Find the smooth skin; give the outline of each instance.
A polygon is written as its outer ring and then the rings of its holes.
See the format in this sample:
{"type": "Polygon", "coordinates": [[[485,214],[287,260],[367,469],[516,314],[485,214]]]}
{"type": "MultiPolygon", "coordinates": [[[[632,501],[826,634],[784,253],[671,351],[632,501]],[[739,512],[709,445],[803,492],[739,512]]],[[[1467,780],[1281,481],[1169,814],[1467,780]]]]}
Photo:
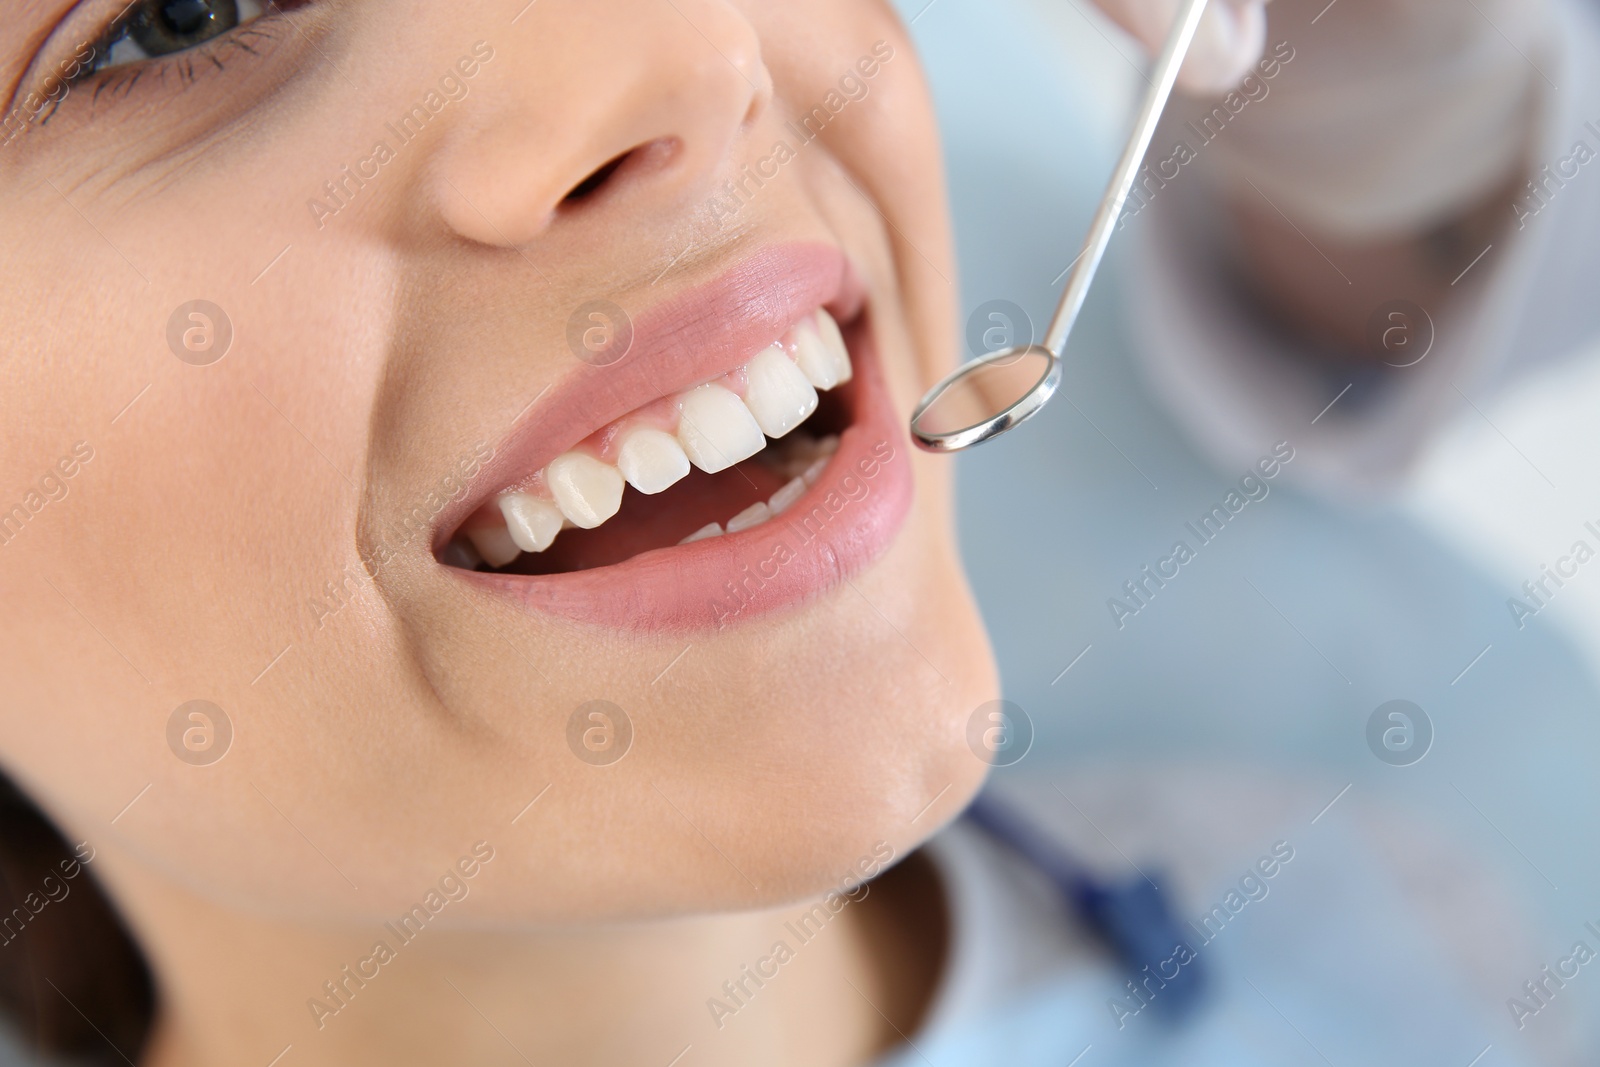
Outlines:
{"type": "MultiPolygon", "coordinates": [[[[903,858],[966,803],[986,769],[965,744],[966,721],[997,685],[950,536],[948,460],[911,453],[917,488],[911,516],[888,552],[855,580],[793,611],[692,635],[610,631],[527,614],[492,596],[465,594],[417,539],[373,579],[360,566],[362,538],[402,516],[481,442],[495,443],[541,390],[578,369],[563,337],[571,311],[598,293],[637,307],[672,298],[771,243],[837,242],[865,276],[889,388],[904,412],[953,361],[955,282],[933,116],[909,41],[887,5],[871,0],[472,0],[320,0],[256,25],[248,44],[138,76],[108,71],[0,148],[0,316],[8,333],[0,407],[0,506],[41,504],[0,548],[0,673],[8,682],[0,761],[93,859],[156,970],[162,1005],[148,1065],[266,1063],[291,1044],[294,1064],[565,1063],[683,1063],[845,1065],[865,1062],[917,1025],[940,963],[938,892],[919,863],[897,866],[719,1028],[705,1002],[767,952],[790,920],[875,854],[903,858]],[[882,40],[895,51],[860,99],[733,219],[718,226],[707,207],[719,184],[770,152],[785,119],[814,106],[882,40]],[[422,934],[320,1027],[307,1004],[481,841],[494,852],[422,934]],[[492,52],[433,122],[332,216],[308,205],[482,41],[492,52]],[[630,712],[634,750],[609,768],[576,760],[565,742],[569,713],[598,697],[630,712]],[[228,355],[205,367],[176,359],[165,337],[173,309],[199,297],[223,307],[235,331],[228,355]],[[225,758],[202,768],[177,759],[166,738],[172,710],[197,698],[224,708],[236,732],[225,758]],[[562,205],[566,193],[624,152],[630,160],[581,203],[562,205]],[[56,475],[79,441],[93,456],[56,475]]],[[[9,112],[123,8],[123,0],[0,0],[10,21],[0,55],[9,112]]]]}
{"type": "MultiPolygon", "coordinates": [[[[912,47],[886,4],[847,0],[784,4],[719,0],[480,0],[467,4],[325,0],[258,23],[248,43],[183,66],[76,86],[50,118],[0,148],[0,310],[8,335],[0,413],[0,489],[18,502],[81,440],[94,454],[0,551],[0,673],[9,680],[0,760],[76,842],[81,839],[156,969],[162,1009],[149,1065],[267,1063],[290,1043],[295,1064],[666,1063],[692,1043],[695,1064],[860,1064],[916,1024],[937,966],[937,906],[914,867],[845,909],[752,1003],[718,1029],[705,1002],[769,949],[797,904],[839,886],[874,850],[903,858],[966,803],[986,769],[965,743],[967,717],[997,691],[994,671],[951,541],[947,461],[914,454],[914,510],[889,550],[866,572],[800,608],[718,631],[664,634],[611,631],[533,616],[491,596],[466,595],[417,538],[372,580],[359,564],[363,530],[388,528],[480,442],[495,443],[544,387],[581,368],[564,342],[571,311],[598,293],[638,308],[673,297],[773,243],[816,240],[842,245],[867,280],[886,378],[901,411],[951,363],[955,291],[934,122],[912,47]],[[882,40],[894,51],[860,99],[725,226],[705,209],[720,183],[771,151],[786,118],[814,106],[882,40]],[[319,1028],[307,1004],[480,841],[494,849],[458,900],[319,1028]],[[493,51],[439,115],[331,218],[307,205],[480,42],[493,51]],[[565,740],[572,709],[599,697],[630,712],[634,749],[609,768],[580,762],[565,740]],[[229,354],[207,367],[176,359],[165,338],[172,310],[199,297],[223,307],[236,334],[229,354]],[[224,708],[236,734],[222,761],[197,768],[168,749],[168,717],[193,698],[224,708]],[[560,207],[568,191],[628,151],[631,160],[581,203],[560,207]],[[896,906],[896,879],[923,886],[896,906]]],[[[10,0],[0,82],[24,95],[124,6],[118,3],[10,0]]]]}

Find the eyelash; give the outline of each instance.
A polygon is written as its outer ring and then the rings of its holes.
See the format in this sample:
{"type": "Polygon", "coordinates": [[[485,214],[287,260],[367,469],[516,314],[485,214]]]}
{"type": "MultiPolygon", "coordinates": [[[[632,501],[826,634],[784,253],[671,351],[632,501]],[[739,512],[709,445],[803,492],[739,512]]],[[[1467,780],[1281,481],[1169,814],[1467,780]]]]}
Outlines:
{"type": "Polygon", "coordinates": [[[109,67],[95,65],[106,61],[115,45],[127,35],[127,18],[134,4],[124,7],[122,16],[101,28],[95,39],[80,46],[74,60],[81,65],[71,77],[60,77],[61,93],[43,93],[48,102],[29,122],[40,127],[47,125],[70,96],[91,86],[90,104],[120,95],[125,100],[140,83],[167,85],[171,75],[177,73],[177,91],[183,91],[200,79],[200,70],[215,68],[216,74],[228,69],[222,58],[235,51],[256,59],[266,52],[255,45],[276,40],[276,25],[288,12],[308,4],[311,0],[267,0],[264,11],[221,35],[182,51],[109,67]]]}
{"type": "MultiPolygon", "coordinates": [[[[94,83],[90,102],[97,102],[103,94],[114,94],[120,89],[125,98],[139,82],[148,79],[165,85],[168,74],[174,71],[178,73],[180,92],[196,81],[195,67],[197,62],[203,67],[209,64],[219,72],[227,69],[219,53],[237,51],[257,59],[262,54],[247,42],[255,40],[269,42],[276,39],[271,26],[281,15],[269,13],[207,42],[169,56],[157,57],[108,69],[87,69],[67,84],[73,88],[94,83]]],[[[107,51],[119,30],[114,27],[94,46],[97,54],[107,51]]]]}

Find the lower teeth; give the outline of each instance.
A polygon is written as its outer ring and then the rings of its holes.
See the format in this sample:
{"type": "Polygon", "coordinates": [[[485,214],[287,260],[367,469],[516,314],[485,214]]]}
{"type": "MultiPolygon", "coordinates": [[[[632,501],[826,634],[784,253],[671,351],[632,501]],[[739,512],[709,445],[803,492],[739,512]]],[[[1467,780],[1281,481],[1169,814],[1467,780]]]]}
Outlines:
{"type": "Polygon", "coordinates": [[[708,538],[718,536],[724,533],[723,527],[718,523],[713,522],[684,538],[679,544],[683,545],[708,538]]]}
{"type": "Polygon", "coordinates": [[[792,435],[760,454],[758,459],[771,470],[787,478],[807,477],[808,484],[815,479],[814,471],[820,473],[821,468],[836,451],[840,442],[837,434],[815,439],[800,433],[792,435]]]}
{"type": "Polygon", "coordinates": [[[839,439],[835,434],[819,439],[800,437],[785,442],[787,448],[767,460],[770,468],[782,474],[791,474],[791,480],[773,494],[769,500],[752,504],[728,520],[726,526],[714,522],[697,530],[681,541],[679,545],[753,528],[782,513],[804,494],[806,489],[815,484],[838,447],[839,439]]]}
{"type": "MultiPolygon", "coordinates": [[[[793,479],[773,494],[768,503],[774,516],[781,514],[801,496],[810,483],[803,475],[793,479]]],[[[818,461],[825,465],[826,459],[818,461]]]]}

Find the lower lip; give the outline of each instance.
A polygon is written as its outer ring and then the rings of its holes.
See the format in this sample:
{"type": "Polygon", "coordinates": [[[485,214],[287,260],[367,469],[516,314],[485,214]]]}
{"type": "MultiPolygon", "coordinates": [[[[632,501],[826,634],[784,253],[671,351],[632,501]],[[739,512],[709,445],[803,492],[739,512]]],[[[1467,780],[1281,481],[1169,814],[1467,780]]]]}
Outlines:
{"type": "Polygon", "coordinates": [[[532,612],[630,630],[717,631],[793,607],[837,587],[877,559],[891,544],[909,511],[913,484],[907,443],[889,398],[870,330],[860,323],[847,334],[857,381],[853,424],[840,436],[840,446],[814,485],[781,515],[751,529],[645,553],[615,565],[565,574],[534,577],[454,570],[463,579],[516,600],[532,612]]]}

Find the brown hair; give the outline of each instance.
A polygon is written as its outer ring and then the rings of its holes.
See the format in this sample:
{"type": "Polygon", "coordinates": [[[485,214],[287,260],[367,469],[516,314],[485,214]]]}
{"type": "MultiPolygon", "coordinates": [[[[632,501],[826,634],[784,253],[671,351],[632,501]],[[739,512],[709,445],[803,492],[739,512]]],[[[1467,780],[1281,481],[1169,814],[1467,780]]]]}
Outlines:
{"type": "Polygon", "coordinates": [[[69,1056],[74,1063],[118,1065],[137,1062],[151,1028],[155,1005],[154,983],[145,959],[91,871],[81,860],[90,852],[77,853],[38,807],[0,772],[0,1013],[18,1038],[39,1056],[69,1056]]]}

